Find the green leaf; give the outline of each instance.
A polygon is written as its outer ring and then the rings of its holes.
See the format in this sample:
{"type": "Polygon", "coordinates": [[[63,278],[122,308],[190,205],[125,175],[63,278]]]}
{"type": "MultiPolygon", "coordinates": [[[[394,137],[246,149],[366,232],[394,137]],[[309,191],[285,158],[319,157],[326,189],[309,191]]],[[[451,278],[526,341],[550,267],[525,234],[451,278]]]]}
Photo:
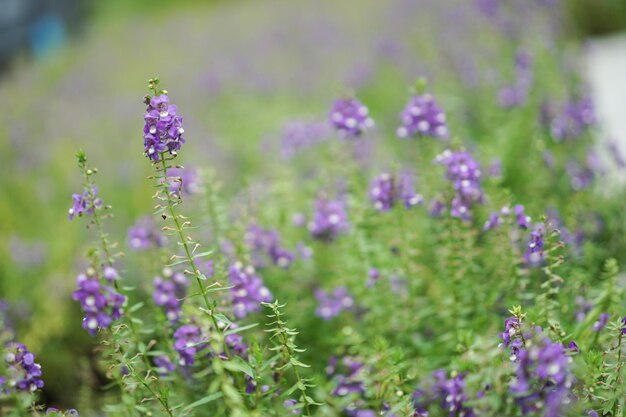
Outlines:
{"type": "Polygon", "coordinates": [[[131,307],[130,307],[128,311],[131,313],[135,312],[142,308],[145,304],[144,302],[140,302],[135,304],[131,307]]]}
{"type": "Polygon", "coordinates": [[[236,357],[232,360],[224,362],[224,367],[229,370],[237,372],[241,372],[244,373],[252,378],[255,378],[255,373],[252,367],[240,357],[236,357]]]}
{"type": "Polygon", "coordinates": [[[189,410],[197,407],[203,405],[207,404],[213,401],[222,397],[223,396],[222,392],[217,392],[212,394],[211,394],[202,398],[199,400],[192,403],[185,407],[184,410],[189,410]]]}
{"type": "Polygon", "coordinates": [[[242,332],[251,328],[258,326],[258,323],[254,323],[252,324],[236,328],[232,328],[224,332],[224,334],[225,336],[237,333],[242,332]]]}

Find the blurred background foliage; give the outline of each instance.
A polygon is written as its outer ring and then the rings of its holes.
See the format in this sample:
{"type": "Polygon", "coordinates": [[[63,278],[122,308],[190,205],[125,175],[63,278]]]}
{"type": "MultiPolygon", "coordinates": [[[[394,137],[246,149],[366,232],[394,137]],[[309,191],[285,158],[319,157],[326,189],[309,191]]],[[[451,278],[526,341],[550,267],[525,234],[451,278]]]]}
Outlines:
{"type": "MultiPolygon", "coordinates": [[[[535,57],[539,82],[530,99],[534,104],[510,115],[494,101],[495,87],[512,73],[515,48],[498,38],[466,1],[450,8],[446,2],[376,1],[277,1],[117,0],[83,3],[72,19],[85,19],[86,24],[68,25],[68,38],[50,54],[38,54],[33,46],[6,60],[0,86],[0,296],[12,302],[11,315],[22,341],[37,353],[46,375],[48,403],[75,406],[82,390],[99,387],[98,374],[91,373],[94,343],[80,326],[80,311],[70,297],[88,236],[81,226],[66,222],[71,194],[81,187],[74,161],[75,150],[83,146],[101,172],[99,180],[102,197],[115,208],[117,221],[111,223],[111,233],[124,250],[126,228],[152,208],[151,189],[145,179],[151,168],[142,156],[141,135],[145,78],[160,75],[184,118],[189,140],[183,163],[213,169],[221,184],[224,198],[247,198],[247,187],[260,173],[286,181],[276,150],[282,126],[291,119],[323,120],[330,101],[347,88],[357,91],[380,125],[370,159],[384,161],[386,156],[402,153],[392,133],[409,85],[417,76],[428,76],[459,137],[473,139],[484,164],[501,157],[505,168],[503,184],[535,214],[554,204],[572,224],[577,213],[569,213],[565,198],[567,183],[554,188],[541,183],[548,174],[535,160],[518,157],[528,151],[528,135],[538,116],[539,103],[547,96],[561,98],[566,95],[560,78],[575,78],[574,72],[560,71],[558,62],[545,49],[535,57]],[[488,74],[487,86],[470,90],[466,86],[476,74],[488,74]],[[419,8],[429,2],[429,14],[425,16],[419,8]],[[471,69],[458,70],[469,61],[471,69]]],[[[577,52],[577,44],[569,38],[601,35],[626,28],[626,2],[622,0],[571,0],[566,4],[564,54],[577,52]]],[[[624,214],[620,203],[611,199],[602,210],[616,224],[607,224],[604,240],[612,243],[607,256],[626,257],[622,239],[613,235],[623,230],[624,214]]],[[[534,16],[536,35],[524,35],[524,44],[532,48],[543,42],[540,34],[550,29],[547,16],[534,16]]],[[[154,270],[132,280],[150,283],[154,270]]],[[[286,224],[290,210],[273,215],[286,224]]],[[[310,201],[294,201],[294,205],[307,209],[310,201]]],[[[403,155],[406,162],[420,155],[403,155]]],[[[602,261],[589,254],[598,267],[602,261]]]]}

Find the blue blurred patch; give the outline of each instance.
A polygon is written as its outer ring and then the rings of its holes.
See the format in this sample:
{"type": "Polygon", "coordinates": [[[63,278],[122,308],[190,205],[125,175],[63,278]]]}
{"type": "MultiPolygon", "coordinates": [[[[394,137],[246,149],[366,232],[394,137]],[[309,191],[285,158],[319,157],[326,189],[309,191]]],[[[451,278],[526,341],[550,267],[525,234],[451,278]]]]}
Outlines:
{"type": "Polygon", "coordinates": [[[66,26],[64,22],[59,16],[52,14],[48,14],[37,18],[30,28],[29,35],[29,41],[32,53],[37,58],[42,58],[51,54],[58,50],[66,42],[66,26]]]}

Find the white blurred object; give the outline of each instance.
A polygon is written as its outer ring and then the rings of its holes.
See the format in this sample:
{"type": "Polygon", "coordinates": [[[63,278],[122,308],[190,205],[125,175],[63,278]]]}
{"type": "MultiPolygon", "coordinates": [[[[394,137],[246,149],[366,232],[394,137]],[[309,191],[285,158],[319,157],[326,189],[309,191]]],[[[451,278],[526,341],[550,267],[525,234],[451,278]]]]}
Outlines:
{"type": "MultiPolygon", "coordinates": [[[[609,153],[606,146],[612,141],[622,155],[626,157],[626,33],[618,35],[589,41],[587,57],[587,67],[592,93],[597,115],[601,125],[601,148],[601,153],[609,153]]],[[[614,176],[622,183],[626,182],[626,177],[623,170],[619,170],[614,176]]]]}

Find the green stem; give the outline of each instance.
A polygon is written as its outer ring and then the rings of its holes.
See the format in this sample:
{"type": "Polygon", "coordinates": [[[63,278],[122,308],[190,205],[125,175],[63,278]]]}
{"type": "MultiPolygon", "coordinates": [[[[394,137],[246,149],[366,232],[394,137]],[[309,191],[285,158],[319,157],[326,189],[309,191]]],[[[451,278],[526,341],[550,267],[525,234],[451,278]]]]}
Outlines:
{"type": "MultiPolygon", "coordinates": [[[[102,250],[105,256],[105,264],[111,268],[113,265],[113,258],[110,253],[109,244],[103,229],[101,220],[99,215],[99,211],[95,204],[95,195],[92,188],[94,184],[92,179],[93,171],[89,169],[84,164],[82,167],[87,184],[88,197],[90,205],[92,209],[92,214],[101,245],[102,250]]],[[[136,380],[148,389],[151,394],[160,402],[167,414],[171,417],[173,416],[168,404],[161,396],[156,394],[152,388],[148,386],[144,379],[133,370],[132,373],[136,380]]],[[[141,339],[135,326],[133,320],[131,313],[127,311],[125,314],[131,334],[136,346],[142,343],[141,339]]],[[[147,371],[152,368],[147,357],[143,352],[139,352],[147,371]]],[[[113,283],[117,292],[121,292],[118,281],[114,279],[113,283]]],[[[129,412],[130,416],[133,414],[129,412]]]]}
{"type": "Polygon", "coordinates": [[[175,204],[172,197],[169,187],[167,173],[167,165],[164,152],[160,152],[160,158],[163,182],[161,185],[165,194],[169,213],[174,221],[179,238],[184,250],[187,262],[192,269],[194,277],[195,277],[207,311],[207,313],[210,317],[214,327],[219,335],[224,348],[224,351],[230,359],[229,349],[225,342],[223,332],[218,323],[213,313],[213,307],[210,302],[205,288],[200,278],[201,274],[195,263],[180,220],[174,209],[175,204]]]}

